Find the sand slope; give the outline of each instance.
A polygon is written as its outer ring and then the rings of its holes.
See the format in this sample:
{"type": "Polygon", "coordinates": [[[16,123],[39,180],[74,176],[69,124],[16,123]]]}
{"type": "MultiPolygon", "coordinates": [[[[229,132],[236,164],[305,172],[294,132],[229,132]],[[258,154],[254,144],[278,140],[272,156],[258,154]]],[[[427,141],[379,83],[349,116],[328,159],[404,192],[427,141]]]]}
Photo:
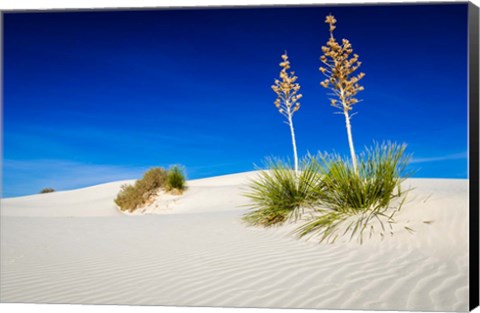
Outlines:
{"type": "Polygon", "coordinates": [[[247,200],[241,196],[248,178],[256,174],[251,172],[188,182],[189,189],[183,197],[171,201],[168,209],[153,206],[145,215],[127,216],[117,212],[112,201],[124,181],[71,191],[1,200],[1,269],[0,298],[3,302],[147,304],[197,306],[267,307],[465,311],[468,306],[468,180],[441,180],[412,179],[406,182],[416,189],[409,194],[409,201],[397,217],[399,223],[415,229],[414,235],[399,228],[395,235],[384,240],[372,240],[362,245],[352,242],[340,242],[333,244],[319,244],[297,240],[288,234],[289,226],[273,229],[246,228],[239,220],[247,200]]]}

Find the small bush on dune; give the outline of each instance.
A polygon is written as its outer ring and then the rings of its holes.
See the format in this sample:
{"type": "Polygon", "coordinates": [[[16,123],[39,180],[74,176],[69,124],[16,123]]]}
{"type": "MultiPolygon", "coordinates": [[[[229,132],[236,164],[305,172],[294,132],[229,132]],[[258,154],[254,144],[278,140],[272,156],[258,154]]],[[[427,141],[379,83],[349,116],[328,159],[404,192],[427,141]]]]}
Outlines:
{"type": "Polygon", "coordinates": [[[148,198],[156,192],[160,188],[164,186],[167,180],[167,175],[168,175],[166,170],[162,168],[153,168],[146,171],[142,179],[136,181],[135,186],[142,195],[146,198],[148,198]]]}
{"type": "Polygon", "coordinates": [[[338,236],[338,232],[341,228],[344,234],[350,233],[350,239],[356,235],[362,243],[364,231],[369,230],[370,236],[376,231],[370,222],[377,221],[381,226],[380,234],[383,238],[386,231],[385,223],[390,226],[394,221],[393,217],[400,209],[405,199],[405,192],[401,188],[401,183],[411,174],[406,171],[410,156],[405,154],[406,146],[389,143],[377,144],[372,148],[359,155],[358,175],[350,165],[349,161],[344,159],[338,155],[322,155],[318,157],[318,168],[323,180],[317,192],[320,206],[317,216],[297,229],[297,233],[302,237],[309,234],[319,234],[321,240],[334,241],[338,236]],[[397,201],[393,206],[393,200],[397,201]]]}
{"type": "Polygon", "coordinates": [[[305,208],[312,207],[319,198],[316,194],[317,186],[320,182],[320,178],[316,169],[317,165],[306,158],[302,162],[298,176],[295,172],[287,163],[280,160],[270,159],[266,163],[268,170],[260,172],[258,177],[250,182],[249,191],[244,195],[252,200],[249,206],[252,210],[243,216],[243,220],[250,225],[269,226],[277,224],[282,224],[290,218],[298,218],[302,213],[305,208]]]}
{"type": "Polygon", "coordinates": [[[186,187],[186,181],[183,169],[178,166],[173,166],[170,170],[169,168],[168,174],[166,178],[166,186],[165,186],[167,191],[171,191],[175,190],[180,193],[184,191],[186,187]]]}
{"type": "Polygon", "coordinates": [[[134,185],[130,185],[126,184],[127,185],[122,185],[121,190],[114,201],[117,205],[122,211],[129,211],[131,212],[144,203],[144,199],[143,195],[134,185]]]}
{"type": "Polygon", "coordinates": [[[175,167],[168,171],[162,168],[153,168],[147,171],[142,178],[138,180],[132,185],[123,185],[119,193],[114,201],[122,211],[129,211],[131,212],[140,207],[148,203],[157,192],[159,189],[164,188],[168,190],[175,188],[183,191],[185,188],[185,179],[182,172],[177,168],[175,167]],[[182,176],[183,179],[180,183],[178,178],[179,172],[182,176]]]}
{"type": "Polygon", "coordinates": [[[41,190],[40,193],[42,194],[47,193],[51,193],[56,191],[52,188],[45,188],[41,190]]]}

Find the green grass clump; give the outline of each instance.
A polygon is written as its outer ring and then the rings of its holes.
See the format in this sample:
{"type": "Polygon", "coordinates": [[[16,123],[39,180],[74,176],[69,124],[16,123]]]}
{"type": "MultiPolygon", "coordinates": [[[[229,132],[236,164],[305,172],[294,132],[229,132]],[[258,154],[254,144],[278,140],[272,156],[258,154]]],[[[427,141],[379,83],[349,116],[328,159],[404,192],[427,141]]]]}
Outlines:
{"type": "Polygon", "coordinates": [[[338,155],[320,155],[317,159],[319,172],[322,177],[322,182],[317,192],[319,199],[319,206],[316,217],[303,225],[296,231],[300,237],[310,234],[319,234],[321,240],[334,241],[338,238],[340,226],[344,225],[343,234],[350,233],[350,239],[357,235],[360,242],[363,242],[363,235],[366,230],[372,235],[375,231],[372,221],[377,221],[381,229],[379,234],[383,237],[386,231],[385,223],[390,226],[394,221],[393,217],[400,209],[405,200],[405,192],[401,188],[401,183],[411,174],[406,171],[410,156],[405,154],[406,145],[400,145],[392,143],[376,144],[359,155],[358,175],[352,168],[349,161],[338,155]]]}
{"type": "Polygon", "coordinates": [[[185,190],[186,186],[186,181],[183,169],[178,166],[173,166],[173,167],[169,169],[168,174],[166,178],[166,189],[169,191],[183,192],[185,190]]]}
{"type": "Polygon", "coordinates": [[[261,171],[258,177],[250,182],[249,191],[244,195],[251,200],[249,206],[251,210],[242,217],[247,224],[266,227],[283,223],[289,220],[304,221],[294,232],[301,237],[308,236],[319,236],[320,241],[334,242],[339,236],[349,235],[351,240],[356,234],[359,241],[363,242],[365,231],[369,230],[370,236],[379,230],[383,238],[389,226],[391,232],[394,216],[400,209],[405,201],[406,191],[401,188],[402,182],[412,174],[406,170],[411,156],[405,154],[406,145],[400,145],[393,143],[381,143],[367,149],[358,156],[358,174],[353,168],[350,161],[337,154],[320,154],[314,157],[309,156],[303,160],[298,176],[287,163],[271,159],[266,163],[269,170],[261,171]]]}
{"type": "Polygon", "coordinates": [[[249,189],[245,196],[251,199],[250,211],[244,215],[242,219],[248,224],[268,227],[277,224],[282,224],[290,218],[296,218],[300,217],[304,209],[312,207],[319,197],[316,195],[317,185],[321,182],[316,167],[318,166],[307,158],[302,161],[298,177],[294,170],[285,162],[275,159],[268,159],[266,163],[268,170],[261,171],[258,177],[250,182],[249,189]]]}
{"type": "MultiPolygon", "coordinates": [[[[163,188],[167,190],[171,190],[170,186],[171,182],[171,178],[172,174],[176,177],[178,174],[175,167],[168,171],[162,168],[153,168],[148,170],[141,179],[137,180],[134,185],[123,185],[119,193],[114,201],[121,210],[132,212],[136,209],[148,203],[157,192],[159,189],[163,188]]],[[[183,178],[183,186],[181,190],[185,190],[185,179],[183,178]]]]}
{"type": "Polygon", "coordinates": [[[40,193],[40,194],[49,193],[55,192],[56,191],[52,188],[45,188],[41,190],[40,193]]]}

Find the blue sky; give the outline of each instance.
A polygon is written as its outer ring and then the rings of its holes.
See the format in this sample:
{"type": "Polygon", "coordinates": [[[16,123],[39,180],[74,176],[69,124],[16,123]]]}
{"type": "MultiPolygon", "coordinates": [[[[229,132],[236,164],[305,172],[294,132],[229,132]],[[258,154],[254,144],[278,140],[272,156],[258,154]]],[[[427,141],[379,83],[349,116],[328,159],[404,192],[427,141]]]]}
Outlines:
{"type": "Polygon", "coordinates": [[[357,152],[374,141],[389,140],[408,143],[408,150],[414,157],[411,167],[418,170],[416,177],[466,178],[468,174],[467,161],[467,4],[462,4],[446,5],[362,6],[194,10],[28,13],[8,13],[4,15],[3,196],[8,197],[37,193],[43,186],[64,190],[117,180],[137,178],[149,167],[184,164],[189,178],[198,178],[251,170],[267,156],[289,157],[291,153],[290,131],[273,105],[275,96],[270,87],[279,72],[280,55],[286,50],[302,87],[302,107],[294,117],[299,154],[318,151],[333,151],[349,155],[344,119],[330,107],[325,89],[318,84],[324,78],[319,71],[321,48],[328,38],[328,26],[324,22],[325,15],[332,13],[338,21],[336,37],[349,39],[363,63],[361,69],[367,75],[362,81],[364,86],[352,125],[357,152]]]}

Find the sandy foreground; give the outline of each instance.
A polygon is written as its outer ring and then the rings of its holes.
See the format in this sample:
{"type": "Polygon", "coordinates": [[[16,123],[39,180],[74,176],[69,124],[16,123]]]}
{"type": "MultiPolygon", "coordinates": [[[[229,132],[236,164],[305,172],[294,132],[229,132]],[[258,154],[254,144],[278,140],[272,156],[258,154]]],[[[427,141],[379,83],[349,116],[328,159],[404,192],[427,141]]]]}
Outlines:
{"type": "Polygon", "coordinates": [[[398,225],[393,236],[381,240],[373,238],[362,245],[344,240],[331,244],[300,240],[289,234],[290,226],[271,229],[248,228],[240,220],[248,200],[242,196],[247,180],[257,174],[251,172],[189,181],[189,190],[181,197],[165,197],[152,205],[142,214],[127,216],[117,210],[113,201],[124,181],[75,190],[1,200],[1,264],[0,301],[8,302],[163,305],[339,309],[458,311],[468,311],[468,180],[410,179],[404,184],[415,188],[408,196],[408,202],[397,216],[398,225]],[[403,226],[415,229],[414,233],[407,232],[403,226]]]}

